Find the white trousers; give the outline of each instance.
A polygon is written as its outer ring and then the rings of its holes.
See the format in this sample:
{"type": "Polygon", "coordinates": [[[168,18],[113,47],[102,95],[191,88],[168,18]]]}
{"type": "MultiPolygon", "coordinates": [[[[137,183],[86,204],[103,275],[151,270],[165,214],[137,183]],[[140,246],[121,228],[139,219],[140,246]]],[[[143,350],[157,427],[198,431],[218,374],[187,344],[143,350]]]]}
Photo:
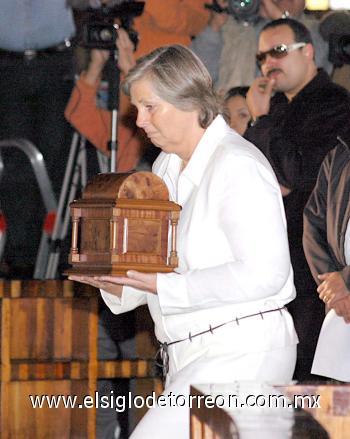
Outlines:
{"type": "MultiPolygon", "coordinates": [[[[162,395],[177,395],[189,396],[190,384],[230,383],[237,381],[253,381],[266,382],[272,384],[287,384],[291,381],[295,366],[296,358],[296,344],[286,347],[267,351],[248,353],[239,356],[231,354],[210,358],[202,357],[191,363],[172,376],[170,382],[162,395]]],[[[151,408],[137,426],[132,435],[131,439],[186,439],[190,438],[189,427],[190,416],[189,406],[183,406],[159,407],[151,408]]]]}

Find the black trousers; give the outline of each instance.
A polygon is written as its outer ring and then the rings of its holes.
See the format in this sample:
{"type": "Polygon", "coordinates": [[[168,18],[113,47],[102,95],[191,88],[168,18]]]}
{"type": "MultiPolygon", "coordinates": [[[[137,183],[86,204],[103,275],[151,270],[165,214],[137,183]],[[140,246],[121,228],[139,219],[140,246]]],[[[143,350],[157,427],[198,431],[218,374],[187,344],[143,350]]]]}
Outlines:
{"type": "Polygon", "coordinates": [[[299,343],[297,346],[297,359],[296,366],[293,378],[299,382],[316,381],[325,381],[324,377],[311,374],[311,370],[319,334],[325,315],[325,310],[323,302],[319,299],[316,290],[316,285],[308,272],[304,271],[295,270],[294,275],[294,280],[297,292],[297,296],[295,300],[286,306],[293,318],[297,334],[299,338],[299,343]],[[310,278],[309,283],[307,280],[310,278]]]}
{"type": "MultiPolygon", "coordinates": [[[[37,56],[30,60],[19,57],[10,57],[0,56],[0,138],[23,137],[33,142],[43,155],[47,169],[55,194],[58,199],[66,165],[72,133],[71,129],[64,117],[64,111],[74,83],[73,66],[73,53],[69,50],[37,56]]],[[[0,196],[1,208],[7,220],[7,239],[5,251],[5,260],[15,271],[15,267],[34,266],[42,230],[45,212],[39,189],[30,162],[22,152],[6,149],[1,152],[5,166],[5,170],[0,182],[0,196]]]]}

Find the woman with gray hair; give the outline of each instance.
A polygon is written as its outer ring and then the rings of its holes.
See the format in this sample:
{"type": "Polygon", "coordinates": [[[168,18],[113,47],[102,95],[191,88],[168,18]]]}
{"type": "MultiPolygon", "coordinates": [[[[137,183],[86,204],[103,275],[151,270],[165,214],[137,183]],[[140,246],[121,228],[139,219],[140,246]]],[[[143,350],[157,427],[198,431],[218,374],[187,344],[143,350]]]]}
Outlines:
{"type": "Polygon", "coordinates": [[[285,307],[295,296],[282,199],[278,183],[268,161],[255,147],[229,128],[222,116],[219,102],[213,90],[209,74],[199,59],[187,48],[177,45],[162,47],[141,58],[125,79],[123,88],[138,111],[137,122],[154,144],[162,150],[152,170],[164,180],[174,201],[182,206],[178,230],[179,266],[174,273],[145,274],[129,270],[126,277],[105,276],[97,277],[71,276],[71,279],[91,284],[101,289],[102,298],[116,315],[147,303],[155,323],[155,332],[161,348],[166,384],[162,404],[150,409],[134,431],[132,438],[189,438],[189,404],[183,401],[189,393],[189,383],[222,383],[240,380],[251,380],[286,383],[292,378],[295,363],[297,338],[292,319],[285,307]]]}

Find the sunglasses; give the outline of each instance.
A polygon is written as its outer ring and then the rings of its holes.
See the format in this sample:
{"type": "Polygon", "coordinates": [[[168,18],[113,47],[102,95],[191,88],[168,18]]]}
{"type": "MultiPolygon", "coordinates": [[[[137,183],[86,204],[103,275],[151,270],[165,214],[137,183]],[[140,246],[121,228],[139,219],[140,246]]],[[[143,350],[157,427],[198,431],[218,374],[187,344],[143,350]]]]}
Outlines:
{"type": "Polygon", "coordinates": [[[304,42],[297,42],[299,43],[294,43],[289,45],[283,44],[278,45],[267,51],[263,52],[257,52],[256,57],[257,63],[261,66],[266,60],[267,55],[271,56],[273,58],[278,59],[282,58],[286,56],[291,52],[301,48],[305,46],[307,44],[304,42]]]}

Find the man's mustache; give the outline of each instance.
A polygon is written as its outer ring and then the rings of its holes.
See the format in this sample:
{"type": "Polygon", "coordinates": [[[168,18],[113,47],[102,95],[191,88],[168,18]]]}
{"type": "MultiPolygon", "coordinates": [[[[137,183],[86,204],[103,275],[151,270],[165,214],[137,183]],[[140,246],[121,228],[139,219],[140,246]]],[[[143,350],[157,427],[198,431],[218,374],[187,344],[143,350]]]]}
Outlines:
{"type": "Polygon", "coordinates": [[[281,73],[283,73],[283,70],[279,68],[273,68],[269,70],[268,70],[266,74],[267,78],[268,77],[272,76],[270,75],[276,72],[281,73]]]}

